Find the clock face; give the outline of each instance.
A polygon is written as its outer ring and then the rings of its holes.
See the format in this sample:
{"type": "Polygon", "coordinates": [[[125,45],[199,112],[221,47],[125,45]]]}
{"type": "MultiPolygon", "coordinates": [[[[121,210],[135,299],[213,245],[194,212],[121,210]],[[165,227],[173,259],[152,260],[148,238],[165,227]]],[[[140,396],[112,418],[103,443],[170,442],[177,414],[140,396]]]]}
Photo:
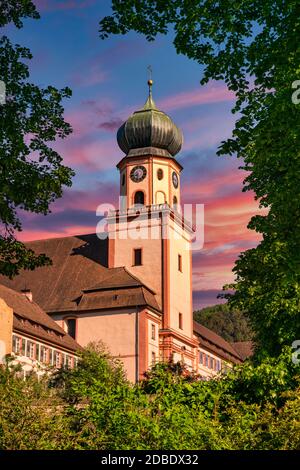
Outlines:
{"type": "Polygon", "coordinates": [[[135,182],[139,182],[143,180],[146,176],[147,172],[146,168],[143,166],[136,166],[131,170],[130,175],[131,180],[135,182]]]}
{"type": "Polygon", "coordinates": [[[174,188],[176,188],[177,190],[178,186],[178,176],[176,172],[174,171],[172,174],[172,180],[174,188]]]}

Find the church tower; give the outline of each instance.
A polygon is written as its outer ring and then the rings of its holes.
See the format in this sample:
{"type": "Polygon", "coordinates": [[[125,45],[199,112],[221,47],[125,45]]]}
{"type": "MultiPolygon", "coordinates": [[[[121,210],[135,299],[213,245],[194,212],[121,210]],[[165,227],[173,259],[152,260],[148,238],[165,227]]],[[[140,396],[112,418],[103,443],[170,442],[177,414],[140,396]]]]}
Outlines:
{"type": "MultiPolygon", "coordinates": [[[[192,268],[191,245],[194,233],[192,227],[183,217],[180,204],[181,200],[180,174],[183,169],[175,157],[180,150],[183,142],[182,133],[169,116],[157,108],[152,97],[152,80],[148,80],[149,96],[143,108],[134,112],[120,128],[117,134],[118,145],[125,155],[117,165],[120,175],[120,209],[109,214],[108,220],[109,242],[109,268],[123,266],[154,292],[160,309],[159,336],[159,360],[183,361],[191,369],[195,367],[195,353],[196,341],[193,336],[192,281],[192,268]]],[[[151,334],[149,330],[144,332],[147,344],[151,334]]]]}

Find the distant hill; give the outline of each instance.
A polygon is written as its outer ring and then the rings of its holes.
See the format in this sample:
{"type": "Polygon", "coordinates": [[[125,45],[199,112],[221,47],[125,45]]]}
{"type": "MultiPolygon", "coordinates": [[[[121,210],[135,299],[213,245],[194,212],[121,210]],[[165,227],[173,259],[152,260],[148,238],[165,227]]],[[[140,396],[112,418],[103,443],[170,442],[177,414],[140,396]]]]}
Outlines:
{"type": "Polygon", "coordinates": [[[252,339],[252,332],[247,319],[243,313],[236,310],[230,311],[227,304],[217,304],[219,305],[210,306],[194,312],[194,320],[200,323],[218,334],[229,342],[235,342],[248,341],[252,339]]]}

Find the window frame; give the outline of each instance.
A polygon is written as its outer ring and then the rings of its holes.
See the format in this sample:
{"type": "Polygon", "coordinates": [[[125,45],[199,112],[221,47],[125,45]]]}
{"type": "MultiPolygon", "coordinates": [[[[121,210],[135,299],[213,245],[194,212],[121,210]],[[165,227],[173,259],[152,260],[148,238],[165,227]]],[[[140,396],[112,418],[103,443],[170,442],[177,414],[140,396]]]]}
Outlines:
{"type": "Polygon", "coordinates": [[[138,248],[133,248],[133,255],[132,266],[142,266],[143,264],[143,251],[142,247],[136,247],[138,248]],[[140,252],[140,262],[138,265],[136,262],[136,252],[140,252]]]}
{"type": "Polygon", "coordinates": [[[205,367],[209,368],[208,367],[209,362],[209,358],[208,354],[205,354],[205,365],[204,363],[205,367]]]}
{"type": "Polygon", "coordinates": [[[156,327],[154,323],[151,323],[151,338],[154,342],[156,339],[156,327]]]}
{"type": "Polygon", "coordinates": [[[202,366],[204,363],[203,358],[204,354],[203,351],[200,351],[199,354],[199,361],[202,366]]]}
{"type": "Polygon", "coordinates": [[[141,207],[147,205],[145,204],[146,200],[146,195],[144,190],[138,189],[133,194],[133,203],[134,207],[141,207]],[[143,203],[139,202],[135,202],[136,196],[139,193],[143,195],[143,203]]]}
{"type": "Polygon", "coordinates": [[[178,318],[178,328],[181,330],[183,330],[183,314],[180,312],[179,311],[178,318]]]}
{"type": "Polygon", "coordinates": [[[77,334],[77,317],[65,317],[64,320],[66,332],[75,340],[76,340],[77,334]],[[75,322],[74,331],[74,336],[71,335],[69,331],[68,324],[69,321],[73,321],[72,320],[75,322]]]}
{"type": "Polygon", "coordinates": [[[163,180],[164,176],[164,172],[162,168],[158,168],[157,171],[157,177],[158,181],[159,181],[163,180]],[[160,175],[161,177],[158,176],[160,175]]]}
{"type": "Polygon", "coordinates": [[[178,253],[178,271],[182,273],[182,255],[178,253]]]}
{"type": "Polygon", "coordinates": [[[62,364],[62,353],[60,351],[56,350],[54,350],[53,353],[53,364],[56,368],[60,368],[62,364]]]}
{"type": "Polygon", "coordinates": [[[152,365],[155,365],[156,361],[156,355],[155,351],[152,351],[151,354],[151,359],[152,365]]]}
{"type": "Polygon", "coordinates": [[[12,349],[13,351],[16,355],[20,355],[21,351],[22,344],[21,343],[21,337],[17,336],[18,335],[13,335],[12,349]]]}

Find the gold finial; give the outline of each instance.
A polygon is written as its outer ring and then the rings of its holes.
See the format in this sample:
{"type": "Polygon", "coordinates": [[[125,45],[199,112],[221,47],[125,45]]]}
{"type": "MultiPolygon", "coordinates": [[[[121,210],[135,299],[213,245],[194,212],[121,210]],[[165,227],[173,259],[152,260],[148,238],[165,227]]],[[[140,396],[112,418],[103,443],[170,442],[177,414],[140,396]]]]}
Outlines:
{"type": "Polygon", "coordinates": [[[152,87],[153,83],[152,76],[152,68],[150,64],[147,68],[147,69],[149,73],[149,78],[147,84],[148,82],[149,90],[149,96],[153,95],[152,94],[152,87]]]}

